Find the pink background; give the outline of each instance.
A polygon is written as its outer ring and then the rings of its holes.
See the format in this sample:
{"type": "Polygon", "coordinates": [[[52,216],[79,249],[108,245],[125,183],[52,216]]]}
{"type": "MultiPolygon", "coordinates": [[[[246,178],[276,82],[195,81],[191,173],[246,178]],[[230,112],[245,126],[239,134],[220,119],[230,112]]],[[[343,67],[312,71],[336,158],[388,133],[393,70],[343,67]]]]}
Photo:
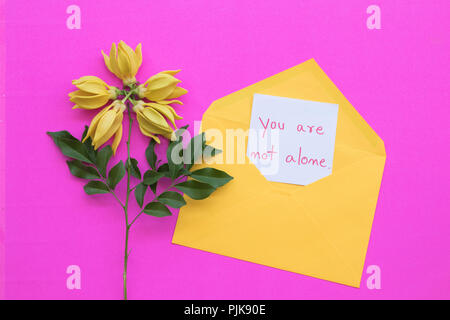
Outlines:
{"type": "MultiPolygon", "coordinates": [[[[369,290],[366,286],[367,273],[362,274],[361,288],[357,289],[171,244],[176,215],[162,219],[143,216],[132,229],[129,269],[129,297],[134,299],[276,299],[335,298],[339,299],[450,298],[450,277],[449,150],[449,28],[448,1],[355,0],[339,1],[310,0],[278,1],[166,1],[45,0],[40,1],[6,0],[5,22],[6,59],[6,121],[1,115],[0,136],[6,122],[6,174],[6,237],[0,230],[0,241],[5,241],[4,282],[0,284],[7,299],[118,299],[122,298],[123,214],[109,196],[86,196],[81,181],[69,174],[64,158],[44,132],[66,129],[79,136],[96,112],[72,109],[67,95],[72,89],[71,80],[84,75],[98,75],[110,84],[120,84],[104,66],[100,50],[109,50],[111,43],[123,39],[133,47],[142,41],[144,62],[138,76],[141,81],[161,70],[181,68],[180,78],[190,93],[183,98],[185,105],[178,108],[184,117],[180,124],[197,121],[213,100],[313,57],[385,142],[388,156],[365,266],[378,265],[381,269],[381,290],[369,290]],[[81,266],[82,290],[66,289],[66,267],[73,264],[81,266]],[[366,9],[371,3],[381,6],[382,30],[368,30],[366,9]],[[81,7],[82,30],[68,30],[66,8],[73,3],[81,7]]],[[[135,128],[132,135],[134,155],[143,164],[146,141],[135,128]]],[[[117,158],[125,158],[125,146],[122,142],[117,158]]]]}

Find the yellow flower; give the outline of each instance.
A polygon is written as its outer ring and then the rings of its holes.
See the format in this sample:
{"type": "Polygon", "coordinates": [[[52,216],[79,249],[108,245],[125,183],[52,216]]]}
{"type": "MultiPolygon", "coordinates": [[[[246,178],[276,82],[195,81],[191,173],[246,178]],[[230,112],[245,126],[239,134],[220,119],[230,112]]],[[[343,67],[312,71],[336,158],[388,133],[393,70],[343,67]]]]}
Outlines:
{"type": "Polygon", "coordinates": [[[122,137],[122,127],[123,113],[126,108],[125,104],[121,100],[117,100],[113,102],[113,103],[106,107],[93,118],[92,120],[85,138],[84,137],[83,143],[89,136],[92,140],[92,144],[96,150],[102,145],[106,142],[114,135],[114,139],[112,145],[112,149],[115,154],[122,137]]]}
{"type": "Polygon", "coordinates": [[[136,83],[135,77],[142,62],[142,57],[141,44],[138,45],[134,51],[124,42],[120,41],[117,49],[115,43],[113,43],[110,52],[109,57],[102,51],[104,57],[105,63],[109,70],[119,78],[123,80],[124,85],[128,85],[136,83]]]}
{"type": "Polygon", "coordinates": [[[118,92],[119,90],[115,87],[107,85],[104,81],[97,77],[93,76],[85,76],[71,82],[80,90],[69,93],[70,101],[76,104],[73,108],[94,109],[98,108],[106,104],[109,100],[113,100],[117,98],[118,92]]]}
{"type": "Polygon", "coordinates": [[[140,98],[146,98],[149,100],[157,102],[163,101],[167,99],[175,99],[187,93],[187,90],[177,86],[181,81],[173,76],[181,70],[177,70],[173,71],[164,71],[157,74],[151,77],[143,84],[138,87],[138,94],[140,98]]]}
{"type": "Polygon", "coordinates": [[[140,129],[143,134],[154,139],[158,143],[160,143],[160,139],[156,135],[160,134],[173,141],[176,139],[174,129],[168,124],[167,119],[169,120],[176,129],[175,119],[183,119],[178,115],[177,115],[173,108],[166,104],[154,103],[145,103],[139,100],[133,108],[136,113],[140,129]]]}

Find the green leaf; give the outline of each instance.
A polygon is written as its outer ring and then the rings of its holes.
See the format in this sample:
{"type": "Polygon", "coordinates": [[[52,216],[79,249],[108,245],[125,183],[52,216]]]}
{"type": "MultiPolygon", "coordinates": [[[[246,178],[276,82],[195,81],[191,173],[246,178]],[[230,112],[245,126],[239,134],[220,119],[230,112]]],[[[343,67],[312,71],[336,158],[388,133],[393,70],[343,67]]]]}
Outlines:
{"type": "Polygon", "coordinates": [[[149,170],[145,172],[144,176],[143,183],[147,185],[152,185],[155,183],[164,176],[164,174],[156,171],[150,170],[149,170]]]}
{"type": "Polygon", "coordinates": [[[207,145],[205,145],[203,149],[203,154],[204,158],[211,158],[221,153],[222,151],[222,150],[214,148],[214,147],[207,145]]]}
{"type": "Polygon", "coordinates": [[[92,163],[89,157],[89,155],[84,145],[78,140],[71,135],[66,131],[61,131],[59,132],[47,132],[47,134],[51,136],[54,142],[59,148],[63,154],[71,158],[79,160],[88,163],[92,163]]]}
{"type": "MultiPolygon", "coordinates": [[[[89,128],[86,124],[85,126],[85,130],[83,132],[82,136],[81,141],[83,141],[87,134],[89,128]]],[[[90,139],[89,137],[87,140],[90,139]]]]}
{"type": "Polygon", "coordinates": [[[186,205],[186,203],[182,195],[176,192],[172,191],[167,191],[158,196],[158,201],[173,208],[180,208],[185,205],[186,205]]]}
{"type": "Polygon", "coordinates": [[[181,153],[183,150],[181,141],[177,141],[179,142],[171,142],[168,147],[166,153],[168,162],[169,172],[169,177],[173,179],[176,178],[176,175],[179,169],[179,168],[183,166],[183,161],[181,153]],[[177,159],[177,149],[178,151],[178,155],[179,157],[177,159]]]}
{"type": "MultiPolygon", "coordinates": [[[[90,137],[83,142],[83,143],[88,153],[90,160],[94,163],[96,163],[96,156],[97,152],[94,150],[94,146],[92,145],[92,141],[90,137]]],[[[87,134],[89,127],[85,125],[85,129],[82,135],[81,141],[83,141],[87,134]]]]}
{"type": "Polygon", "coordinates": [[[84,190],[88,195],[97,194],[101,194],[108,193],[110,192],[107,185],[100,181],[91,181],[84,186],[84,190]]]}
{"type": "Polygon", "coordinates": [[[138,167],[138,162],[136,159],[132,158],[131,157],[129,162],[127,159],[127,166],[129,169],[130,174],[134,177],[138,179],[141,179],[141,173],[138,167]]]}
{"type": "Polygon", "coordinates": [[[70,172],[75,176],[84,179],[98,179],[101,177],[100,176],[94,168],[84,165],[81,161],[77,160],[68,160],[67,162],[70,172]]]}
{"type": "Polygon", "coordinates": [[[191,177],[198,181],[206,183],[216,188],[217,188],[224,185],[233,179],[233,177],[232,177],[225,172],[217,169],[208,167],[209,168],[204,168],[194,171],[191,173],[191,177]]]}
{"type": "Polygon", "coordinates": [[[112,149],[110,145],[107,145],[98,151],[97,155],[96,164],[99,171],[103,177],[106,177],[107,167],[107,165],[113,153],[112,149]]]}
{"type": "Polygon", "coordinates": [[[68,131],[64,130],[63,131],[53,132],[48,132],[46,133],[54,139],[57,138],[64,138],[78,141],[78,139],[71,135],[68,131]]]}
{"type": "Polygon", "coordinates": [[[153,193],[156,194],[157,188],[157,183],[159,182],[157,182],[153,183],[153,184],[149,186],[153,193]]]}
{"type": "Polygon", "coordinates": [[[124,167],[123,161],[121,161],[113,167],[109,172],[107,182],[111,189],[114,189],[116,186],[126,174],[125,165],[124,167]]]}
{"type": "Polygon", "coordinates": [[[169,167],[168,163],[165,163],[159,167],[157,171],[161,173],[163,173],[164,176],[169,177],[170,177],[169,172],[169,167]]]}
{"type": "Polygon", "coordinates": [[[180,177],[181,176],[190,176],[191,174],[191,172],[182,166],[182,168],[181,166],[176,174],[176,178],[180,177]]]}
{"type": "Polygon", "coordinates": [[[157,156],[155,152],[155,148],[156,142],[154,139],[151,139],[147,148],[146,149],[145,153],[147,161],[150,166],[153,170],[156,170],[156,166],[157,156]]]}
{"type": "Polygon", "coordinates": [[[183,192],[191,198],[197,200],[199,200],[207,198],[211,193],[215,191],[215,188],[211,185],[194,180],[189,180],[184,182],[183,182],[176,185],[174,186],[178,189],[183,192]]]}
{"type": "Polygon", "coordinates": [[[203,153],[203,149],[205,138],[205,133],[201,133],[191,139],[183,153],[184,158],[184,162],[186,165],[186,170],[190,170],[197,160],[201,157],[203,153]]]}
{"type": "Polygon", "coordinates": [[[177,130],[175,131],[175,135],[178,141],[178,138],[182,137],[182,136],[189,126],[190,125],[186,125],[182,127],[181,127],[177,130]]]}
{"type": "MultiPolygon", "coordinates": [[[[163,176],[161,177],[169,177],[168,165],[166,162],[165,164],[159,167],[157,171],[163,176]]],[[[159,180],[149,186],[153,193],[156,194],[158,182],[159,180]]]]}
{"type": "Polygon", "coordinates": [[[142,209],[145,194],[147,189],[147,187],[145,184],[141,183],[139,184],[138,184],[135,190],[135,197],[137,202],[140,208],[141,207],[142,209]]]}
{"type": "Polygon", "coordinates": [[[159,202],[151,202],[145,206],[144,211],[145,214],[157,217],[163,217],[172,215],[169,209],[163,204],[159,202]]]}

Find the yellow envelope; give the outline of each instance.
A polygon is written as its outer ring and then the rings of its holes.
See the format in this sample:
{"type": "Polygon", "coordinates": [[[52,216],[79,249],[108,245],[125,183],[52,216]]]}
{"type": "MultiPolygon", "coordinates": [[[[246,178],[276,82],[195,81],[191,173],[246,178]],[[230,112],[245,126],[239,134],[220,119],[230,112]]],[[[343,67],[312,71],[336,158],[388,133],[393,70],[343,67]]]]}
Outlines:
{"type": "MultiPolygon", "coordinates": [[[[333,168],[332,175],[306,186],[279,183],[266,180],[256,167],[247,160],[245,164],[213,164],[217,168],[226,171],[235,178],[204,201],[187,200],[188,204],[180,210],[173,238],[173,243],[256,263],[347,285],[359,287],[386,157],[384,143],[358,113],[312,58],[303,63],[215,101],[204,114],[202,121],[202,129],[219,129],[225,137],[227,129],[249,129],[253,95],[256,93],[338,104],[339,108],[333,168]]],[[[225,154],[236,150],[223,150],[225,154]]]]}

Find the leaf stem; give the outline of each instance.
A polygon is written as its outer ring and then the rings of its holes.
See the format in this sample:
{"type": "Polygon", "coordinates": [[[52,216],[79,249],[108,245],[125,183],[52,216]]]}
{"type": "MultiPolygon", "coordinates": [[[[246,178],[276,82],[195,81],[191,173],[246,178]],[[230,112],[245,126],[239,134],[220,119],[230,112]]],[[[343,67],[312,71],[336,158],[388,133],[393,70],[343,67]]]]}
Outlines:
{"type": "Polygon", "coordinates": [[[91,167],[94,168],[100,177],[100,178],[102,181],[107,187],[109,191],[114,197],[123,209],[124,207],[125,209],[125,205],[123,203],[114,191],[108,184],[107,179],[106,179],[102,176],[100,172],[96,166],[91,167]]]}
{"type": "MultiPolygon", "coordinates": [[[[157,195],[155,195],[154,200],[158,198],[160,195],[174,187],[178,179],[185,177],[184,175],[179,177],[178,177],[174,179],[170,185],[157,195]]],[[[142,213],[144,213],[144,208],[139,212],[131,222],[129,225],[130,228],[142,213]]]]}
{"type": "MultiPolygon", "coordinates": [[[[108,190],[109,188],[110,192],[115,198],[122,207],[123,208],[125,208],[124,204],[122,202],[111,188],[108,185],[108,190]]],[[[106,180],[105,179],[105,184],[107,184],[106,180]]]]}
{"type": "Polygon", "coordinates": [[[131,227],[136,220],[144,211],[144,209],[142,209],[135,217],[129,225],[131,227]]]}

